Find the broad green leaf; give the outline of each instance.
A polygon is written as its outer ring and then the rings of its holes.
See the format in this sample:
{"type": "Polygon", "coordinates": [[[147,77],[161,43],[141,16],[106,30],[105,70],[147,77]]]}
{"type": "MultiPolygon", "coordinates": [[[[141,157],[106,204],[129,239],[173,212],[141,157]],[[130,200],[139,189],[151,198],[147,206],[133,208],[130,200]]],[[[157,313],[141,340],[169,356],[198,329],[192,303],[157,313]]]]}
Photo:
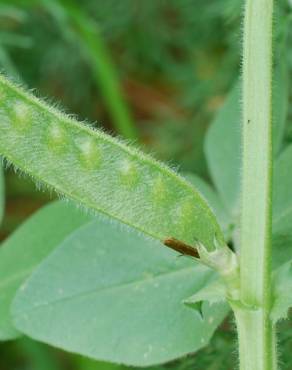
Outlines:
{"type": "MultiPolygon", "coordinates": [[[[205,149],[209,169],[215,186],[227,209],[237,218],[239,211],[240,181],[241,159],[241,129],[240,125],[241,121],[241,95],[239,83],[237,82],[231,91],[224,104],[211,125],[206,136],[205,149]]],[[[282,54],[277,63],[274,71],[273,118],[273,131],[274,153],[276,155],[281,147],[286,119],[288,98],[287,77],[287,62],[282,54]]]]}
{"type": "Polygon", "coordinates": [[[287,233],[277,234],[273,235],[272,244],[273,248],[272,249],[272,265],[273,269],[277,268],[287,261],[288,260],[292,259],[292,233],[290,232],[285,232],[287,233]]]}
{"type": "Polygon", "coordinates": [[[271,313],[271,317],[273,322],[277,322],[280,318],[281,319],[287,318],[288,310],[292,305],[292,296],[291,292],[292,288],[292,262],[290,261],[281,266],[274,272],[273,277],[273,304],[271,313]]]}
{"type": "Polygon", "coordinates": [[[184,177],[191,183],[194,185],[194,186],[201,194],[206,200],[213,211],[225,236],[225,239],[228,240],[230,239],[230,234],[232,230],[233,224],[230,216],[223,203],[221,199],[213,188],[206,182],[198,176],[192,173],[184,173],[184,177]]]}
{"type": "Polygon", "coordinates": [[[138,366],[146,366],[165,362],[195,351],[207,344],[212,334],[227,312],[226,305],[216,305],[211,307],[206,303],[203,308],[204,320],[195,311],[184,304],[183,300],[202,288],[214,273],[190,258],[178,258],[176,253],[166,248],[153,238],[145,238],[134,230],[124,230],[115,224],[102,221],[94,222],[81,228],[63,242],[38,268],[19,290],[12,307],[15,326],[28,336],[72,352],[76,352],[95,359],[138,366]]]}
{"type": "Polygon", "coordinates": [[[274,81],[273,88],[273,147],[274,155],[278,155],[279,151],[282,147],[283,138],[285,129],[285,125],[287,117],[288,108],[289,92],[289,79],[287,57],[287,49],[284,49],[278,58],[276,68],[275,66],[273,80],[274,81]]]}
{"type": "Polygon", "coordinates": [[[206,137],[205,148],[209,169],[216,188],[226,208],[229,209],[230,213],[235,216],[237,212],[240,192],[240,172],[241,164],[240,160],[241,154],[240,123],[241,117],[240,101],[241,93],[239,83],[236,83],[209,129],[206,137]]]}
{"type": "Polygon", "coordinates": [[[225,301],[227,293],[226,290],[226,286],[223,281],[217,278],[217,279],[212,278],[210,282],[209,282],[200,290],[190,297],[185,300],[184,299],[184,303],[189,306],[202,313],[202,307],[204,302],[207,301],[212,305],[213,304],[221,302],[221,303],[225,301]]]}
{"type": "Polygon", "coordinates": [[[220,241],[223,242],[223,236],[215,217],[205,201],[191,185],[169,168],[146,155],[97,130],[92,129],[55,110],[7,81],[4,77],[0,77],[0,153],[16,166],[58,192],[86,206],[133,227],[160,240],[173,237],[191,244],[198,238],[210,251],[214,249],[213,241],[215,233],[220,241]]]}
{"type": "Polygon", "coordinates": [[[278,233],[284,231],[289,231],[292,227],[292,176],[291,172],[292,154],[292,145],[289,145],[281,154],[275,163],[274,169],[273,190],[274,190],[273,197],[273,229],[274,233],[278,233]]]}
{"type": "Polygon", "coordinates": [[[273,182],[273,240],[274,264],[278,265],[292,258],[292,179],[291,171],[292,155],[292,144],[283,151],[275,163],[274,167],[273,182]]]}
{"type": "Polygon", "coordinates": [[[5,194],[4,179],[4,175],[3,170],[1,164],[0,165],[0,226],[3,218],[5,203],[5,194]]]}
{"type": "Polygon", "coordinates": [[[92,219],[79,211],[74,206],[70,206],[62,202],[55,202],[43,208],[35,214],[22,225],[6,240],[2,244],[0,250],[0,340],[12,339],[19,335],[12,323],[9,310],[11,302],[17,290],[21,284],[31,273],[34,269],[62,240],[76,228],[92,219]]]}

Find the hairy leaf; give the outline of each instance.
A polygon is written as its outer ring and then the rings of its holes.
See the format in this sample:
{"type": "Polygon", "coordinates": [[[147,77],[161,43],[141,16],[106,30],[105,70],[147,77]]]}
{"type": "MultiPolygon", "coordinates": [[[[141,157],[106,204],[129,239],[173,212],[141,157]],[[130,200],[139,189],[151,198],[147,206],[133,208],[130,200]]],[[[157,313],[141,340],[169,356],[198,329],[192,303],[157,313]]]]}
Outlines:
{"type": "Polygon", "coordinates": [[[190,184],[167,167],[140,152],[101,132],[90,128],[62,114],[21,90],[1,77],[0,82],[1,103],[0,108],[0,153],[22,170],[61,193],[88,207],[101,212],[161,240],[170,236],[192,244],[197,237],[208,249],[214,249],[213,241],[215,233],[222,242],[223,237],[214,215],[204,200],[190,184]]]}
{"type": "Polygon", "coordinates": [[[20,289],[14,301],[12,309],[15,325],[21,331],[37,340],[43,341],[66,350],[79,353],[95,359],[140,366],[144,366],[166,362],[198,349],[205,345],[227,312],[226,306],[222,305],[210,306],[206,303],[203,308],[204,320],[193,310],[183,304],[183,300],[202,288],[213,273],[192,259],[177,257],[175,252],[163,247],[162,244],[151,238],[146,239],[133,229],[125,231],[114,224],[103,221],[96,221],[83,227],[62,243],[39,267],[20,289]]]}
{"type": "Polygon", "coordinates": [[[184,300],[184,303],[189,306],[200,312],[203,317],[202,307],[205,301],[208,301],[211,305],[220,302],[224,302],[226,298],[226,286],[223,281],[217,278],[217,279],[212,278],[203,288],[190,297],[184,300]]]}
{"type": "Polygon", "coordinates": [[[195,187],[205,198],[213,211],[224,233],[226,241],[230,239],[230,233],[232,230],[233,224],[230,216],[223,203],[221,199],[214,189],[211,186],[198,176],[192,173],[184,173],[184,177],[191,183],[195,186],[195,187]]]}
{"type": "Polygon", "coordinates": [[[22,225],[6,240],[2,244],[0,250],[0,340],[12,339],[19,335],[12,323],[9,310],[11,302],[17,290],[21,284],[31,273],[34,269],[62,240],[76,228],[89,221],[91,217],[85,215],[79,211],[74,206],[70,206],[62,202],[55,202],[43,208],[35,214],[22,225]]]}

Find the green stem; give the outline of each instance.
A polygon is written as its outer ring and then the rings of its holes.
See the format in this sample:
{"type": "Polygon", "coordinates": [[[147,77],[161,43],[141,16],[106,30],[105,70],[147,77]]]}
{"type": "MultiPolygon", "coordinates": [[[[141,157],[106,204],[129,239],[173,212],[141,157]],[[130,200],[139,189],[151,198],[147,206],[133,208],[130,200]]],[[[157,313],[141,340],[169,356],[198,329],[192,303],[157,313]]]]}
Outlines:
{"type": "Polygon", "coordinates": [[[127,105],[124,100],[115,69],[108,51],[105,45],[101,35],[94,23],[86,15],[79,10],[67,7],[68,14],[71,16],[77,27],[78,34],[83,44],[85,53],[87,54],[92,66],[93,77],[100,87],[106,104],[109,110],[113,123],[116,128],[117,132],[125,138],[135,140],[140,136],[133,122],[127,105]]]}
{"type": "Polygon", "coordinates": [[[275,332],[270,319],[271,295],[271,272],[270,268],[271,252],[271,204],[272,154],[272,115],[271,108],[272,64],[272,28],[273,0],[246,0],[244,36],[243,73],[243,164],[242,187],[241,240],[240,273],[240,295],[241,301],[246,308],[234,308],[238,330],[240,359],[240,370],[276,370],[275,332]]]}
{"type": "Polygon", "coordinates": [[[16,343],[17,348],[19,352],[23,355],[30,364],[29,368],[33,370],[50,370],[52,369],[57,370],[61,370],[61,365],[58,360],[53,351],[46,345],[32,340],[28,338],[20,338],[16,343]]]}
{"type": "Polygon", "coordinates": [[[239,340],[239,348],[240,370],[273,370],[277,369],[276,340],[275,332],[272,328],[272,324],[267,322],[266,309],[249,310],[237,308],[234,310],[235,315],[239,340]]]}
{"type": "Polygon", "coordinates": [[[68,34],[71,39],[73,35],[73,42],[79,41],[83,53],[89,62],[92,69],[93,78],[100,89],[117,133],[127,139],[135,140],[139,138],[139,134],[132,119],[130,111],[123,96],[116,70],[109,52],[99,31],[96,23],[82,10],[77,1],[71,0],[61,1],[41,0],[45,7],[58,19],[61,27],[66,27],[63,31],[63,35],[68,34]]]}

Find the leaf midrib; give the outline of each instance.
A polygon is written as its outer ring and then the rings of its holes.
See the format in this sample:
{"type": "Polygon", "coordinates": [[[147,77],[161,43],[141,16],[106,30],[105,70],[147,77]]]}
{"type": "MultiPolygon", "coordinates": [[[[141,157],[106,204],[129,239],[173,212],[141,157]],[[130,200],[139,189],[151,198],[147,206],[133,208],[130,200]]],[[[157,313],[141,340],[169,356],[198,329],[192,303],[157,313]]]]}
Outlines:
{"type": "MultiPolygon", "coordinates": [[[[32,308],[24,310],[24,312],[30,312],[41,308],[42,307],[46,306],[60,304],[58,303],[69,301],[77,298],[81,298],[99,293],[106,291],[113,291],[116,289],[123,289],[132,285],[142,283],[146,283],[152,280],[158,279],[162,279],[169,276],[184,273],[190,271],[195,270],[195,266],[193,267],[186,267],[178,270],[172,271],[168,271],[165,273],[158,274],[150,278],[146,278],[132,281],[125,282],[121,284],[117,285],[113,285],[108,287],[102,288],[97,288],[74,294],[69,295],[65,297],[64,296],[47,302],[43,302],[39,304],[34,305],[32,308]]],[[[213,272],[207,270],[203,271],[205,267],[198,265],[197,268],[202,270],[205,274],[206,276],[205,278],[199,286],[198,289],[202,286],[207,283],[213,274],[213,272]]],[[[14,312],[15,315],[19,315],[19,312],[14,312]]],[[[159,289],[158,287],[154,289],[159,289]]]]}

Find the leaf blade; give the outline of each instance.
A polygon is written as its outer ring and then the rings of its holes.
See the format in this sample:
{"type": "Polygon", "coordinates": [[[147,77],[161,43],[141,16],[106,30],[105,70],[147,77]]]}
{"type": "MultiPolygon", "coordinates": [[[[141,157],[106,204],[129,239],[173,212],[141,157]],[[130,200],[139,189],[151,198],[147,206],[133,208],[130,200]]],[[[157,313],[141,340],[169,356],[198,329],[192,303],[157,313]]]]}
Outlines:
{"type": "Polygon", "coordinates": [[[205,144],[205,151],[210,172],[215,185],[225,205],[229,210],[232,215],[236,214],[238,206],[240,182],[239,174],[240,168],[240,104],[240,88],[238,83],[236,83],[229,94],[223,106],[216,116],[207,133],[205,144]]]}
{"type": "Polygon", "coordinates": [[[292,297],[290,293],[292,288],[292,264],[290,260],[284,264],[274,271],[273,276],[273,303],[271,313],[271,319],[275,324],[278,320],[287,318],[288,314],[288,310],[292,305],[292,297]]]}
{"type": "Polygon", "coordinates": [[[185,304],[200,312],[201,313],[203,301],[207,301],[211,304],[222,302],[226,301],[227,293],[226,287],[223,281],[217,278],[217,279],[212,278],[203,288],[198,291],[193,295],[184,300],[185,304]]]}
{"type": "Polygon", "coordinates": [[[4,214],[5,202],[5,191],[4,178],[4,174],[3,169],[1,163],[0,164],[0,226],[3,219],[4,214]]]}
{"type": "Polygon", "coordinates": [[[17,290],[23,281],[30,275],[32,271],[52,250],[64,237],[78,226],[90,220],[91,218],[77,211],[74,206],[70,206],[61,202],[55,202],[43,208],[37,212],[23,224],[6,240],[2,244],[0,250],[0,340],[12,339],[20,335],[11,322],[10,309],[10,305],[17,290]]]}
{"type": "MultiPolygon", "coordinates": [[[[207,159],[209,170],[215,186],[225,206],[230,212],[233,217],[237,219],[239,211],[240,180],[241,160],[241,121],[241,94],[239,84],[240,83],[236,82],[227,97],[222,107],[211,124],[208,130],[205,143],[205,152],[207,159]]],[[[281,149],[287,114],[287,107],[289,94],[289,90],[287,84],[287,59],[283,51],[279,56],[274,71],[274,88],[275,92],[273,95],[273,152],[276,157],[281,149]]]]}
{"type": "Polygon", "coordinates": [[[291,249],[292,235],[291,227],[292,223],[292,181],[290,167],[292,159],[292,145],[290,145],[283,150],[277,159],[274,164],[273,185],[273,221],[272,225],[273,233],[273,265],[276,267],[284,263],[292,257],[292,247],[291,249]]]}
{"type": "Polygon", "coordinates": [[[83,227],[73,237],[66,240],[39,268],[19,291],[12,308],[15,323],[20,330],[37,339],[60,347],[66,350],[79,353],[100,360],[142,366],[157,364],[176,358],[193,351],[206,344],[216,327],[227,312],[225,307],[210,308],[207,304],[204,308],[206,318],[203,322],[196,313],[183,304],[182,300],[204,284],[211,274],[210,270],[184,258],[175,259],[175,253],[163,247],[153,239],[146,239],[135,233],[124,232],[113,224],[98,221],[83,227]]]}

